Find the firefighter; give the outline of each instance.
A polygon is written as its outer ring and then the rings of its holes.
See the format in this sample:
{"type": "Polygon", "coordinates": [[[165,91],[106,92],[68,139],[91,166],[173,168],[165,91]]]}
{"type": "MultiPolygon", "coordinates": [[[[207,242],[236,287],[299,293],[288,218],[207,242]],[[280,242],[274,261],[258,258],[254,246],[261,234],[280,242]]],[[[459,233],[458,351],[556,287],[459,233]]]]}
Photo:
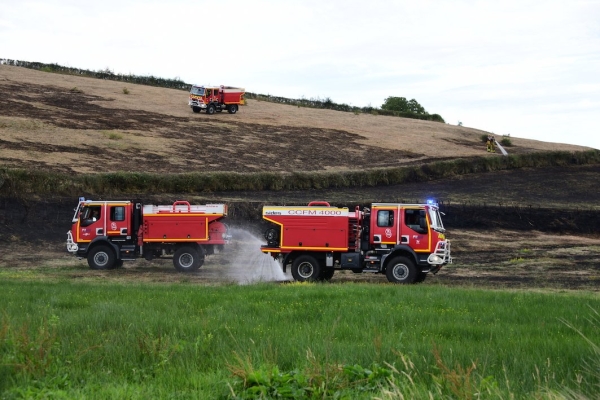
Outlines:
{"type": "Polygon", "coordinates": [[[491,139],[491,135],[488,135],[487,138],[486,144],[487,152],[491,152],[492,146],[491,139]]]}
{"type": "Polygon", "coordinates": [[[491,136],[491,140],[490,144],[491,142],[490,148],[492,149],[490,150],[493,154],[494,153],[496,152],[495,145],[496,144],[495,137],[493,136],[491,136]]]}

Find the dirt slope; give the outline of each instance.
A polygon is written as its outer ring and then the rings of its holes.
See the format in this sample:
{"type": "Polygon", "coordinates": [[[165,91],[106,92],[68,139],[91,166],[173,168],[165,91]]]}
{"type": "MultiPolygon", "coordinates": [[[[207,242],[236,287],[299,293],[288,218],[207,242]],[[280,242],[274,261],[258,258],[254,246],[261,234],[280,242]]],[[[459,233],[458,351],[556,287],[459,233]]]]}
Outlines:
{"type": "MultiPolygon", "coordinates": [[[[0,64],[0,165],[25,168],[41,168],[66,172],[144,171],[166,173],[193,171],[314,171],[359,169],[417,163],[430,160],[487,155],[480,140],[483,131],[433,122],[390,117],[303,108],[250,100],[236,115],[224,113],[214,115],[194,114],[187,105],[187,92],[81,77],[48,73],[0,64]]],[[[584,150],[584,147],[513,138],[510,152],[517,153],[545,150],[584,150]]]]}

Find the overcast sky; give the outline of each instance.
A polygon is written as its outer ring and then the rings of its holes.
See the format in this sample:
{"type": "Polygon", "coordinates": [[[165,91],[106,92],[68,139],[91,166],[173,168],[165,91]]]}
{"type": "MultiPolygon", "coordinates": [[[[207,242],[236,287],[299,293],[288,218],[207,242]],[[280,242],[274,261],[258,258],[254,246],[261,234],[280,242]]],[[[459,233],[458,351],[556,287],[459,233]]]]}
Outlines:
{"type": "Polygon", "coordinates": [[[248,91],[292,98],[327,98],[354,106],[381,106],[388,96],[415,98],[428,112],[440,114],[447,122],[490,131],[494,134],[589,146],[600,149],[600,0],[542,1],[515,0],[493,1],[387,1],[321,0],[287,1],[283,0],[163,1],[0,0],[0,58],[43,62],[94,70],[109,69],[117,73],[177,78],[189,83],[241,86],[248,91]]]}

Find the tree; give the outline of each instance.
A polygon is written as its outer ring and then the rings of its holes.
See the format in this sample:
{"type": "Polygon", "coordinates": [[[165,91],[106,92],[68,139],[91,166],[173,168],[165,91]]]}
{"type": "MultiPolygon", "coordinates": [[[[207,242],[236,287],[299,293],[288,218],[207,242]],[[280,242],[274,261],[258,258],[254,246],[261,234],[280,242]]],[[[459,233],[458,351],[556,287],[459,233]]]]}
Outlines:
{"type": "Polygon", "coordinates": [[[414,99],[408,100],[403,97],[391,97],[386,98],[384,103],[381,108],[384,110],[396,111],[401,112],[411,112],[417,114],[427,114],[426,110],[414,99]]]}

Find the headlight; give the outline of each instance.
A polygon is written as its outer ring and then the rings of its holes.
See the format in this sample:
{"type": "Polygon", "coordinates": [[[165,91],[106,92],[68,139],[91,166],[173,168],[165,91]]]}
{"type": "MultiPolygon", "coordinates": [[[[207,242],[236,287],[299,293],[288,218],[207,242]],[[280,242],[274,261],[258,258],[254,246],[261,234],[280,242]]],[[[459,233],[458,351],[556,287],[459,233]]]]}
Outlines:
{"type": "Polygon", "coordinates": [[[430,262],[431,263],[436,264],[441,262],[442,261],[441,257],[440,257],[436,255],[432,255],[429,260],[430,262]]]}

